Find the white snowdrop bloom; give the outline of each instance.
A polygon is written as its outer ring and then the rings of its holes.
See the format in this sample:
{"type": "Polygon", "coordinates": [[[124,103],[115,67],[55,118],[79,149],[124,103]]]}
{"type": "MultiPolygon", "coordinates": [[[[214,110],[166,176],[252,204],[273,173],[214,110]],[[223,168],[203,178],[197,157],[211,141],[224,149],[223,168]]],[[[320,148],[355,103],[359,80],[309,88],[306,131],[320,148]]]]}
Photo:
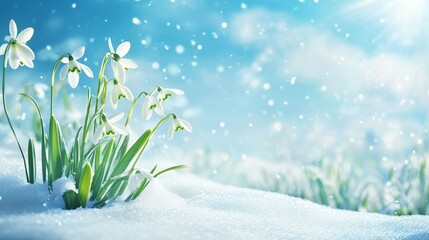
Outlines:
{"type": "Polygon", "coordinates": [[[113,109],[116,109],[117,107],[118,100],[122,99],[120,98],[125,98],[131,101],[133,101],[134,98],[132,92],[125,86],[120,83],[115,79],[113,82],[114,84],[111,94],[111,99],[110,97],[111,103],[111,105],[113,109]]]}
{"type": "Polygon", "coordinates": [[[127,41],[121,43],[117,48],[115,52],[112,43],[110,36],[108,39],[108,44],[111,55],[113,59],[113,61],[111,61],[113,71],[116,78],[117,79],[118,79],[121,84],[124,84],[126,80],[126,76],[125,71],[129,69],[134,69],[138,67],[138,66],[133,60],[125,58],[124,57],[129,51],[131,43],[127,41]]]}
{"type": "Polygon", "coordinates": [[[92,140],[94,144],[97,144],[99,140],[100,140],[104,132],[107,135],[117,135],[115,134],[128,135],[129,133],[129,129],[123,126],[118,124],[117,122],[123,118],[124,114],[122,112],[108,118],[103,114],[104,115],[101,115],[102,124],[98,126],[93,136],[92,140]]]}
{"type": "Polygon", "coordinates": [[[145,99],[145,101],[143,105],[142,113],[145,119],[148,120],[151,118],[152,114],[152,110],[155,110],[156,113],[160,115],[163,115],[164,111],[162,106],[158,99],[154,96],[150,95],[147,95],[145,99]]]}
{"type": "Polygon", "coordinates": [[[192,126],[185,120],[177,118],[174,114],[173,116],[173,122],[169,128],[168,133],[168,138],[170,141],[173,137],[174,133],[180,130],[185,130],[191,133],[192,131],[192,126]]]}
{"type": "Polygon", "coordinates": [[[162,102],[166,100],[174,94],[175,95],[183,95],[184,93],[185,92],[179,89],[174,89],[158,87],[158,98],[159,102],[162,102]]]}
{"type": "Polygon", "coordinates": [[[154,181],[155,179],[153,174],[151,174],[149,170],[141,168],[136,167],[135,169],[129,178],[128,188],[131,192],[133,191],[140,186],[141,183],[145,178],[150,181],[154,181]]]}
{"type": "Polygon", "coordinates": [[[73,52],[68,58],[66,57],[61,60],[61,62],[65,63],[60,72],[60,80],[64,80],[68,74],[68,81],[69,85],[73,88],[76,88],[79,82],[79,75],[82,69],[88,77],[93,78],[93,73],[89,67],[77,61],[79,59],[83,56],[85,51],[85,47],[80,47],[80,48],[73,52]]]}
{"type": "Polygon", "coordinates": [[[143,178],[147,178],[149,181],[153,181],[155,179],[153,174],[151,174],[149,170],[142,168],[135,167],[137,168],[135,168],[136,170],[136,174],[140,174],[143,178]]]}
{"type": "MultiPolygon", "coordinates": [[[[35,55],[33,51],[25,43],[30,40],[34,33],[34,29],[30,27],[27,28],[18,34],[17,26],[14,20],[12,19],[9,24],[9,28],[10,36],[6,36],[5,40],[11,43],[11,45],[7,53],[5,65],[6,67],[8,62],[12,69],[17,69],[19,65],[23,66],[24,65],[32,69],[34,66],[33,60],[35,59],[35,55]]],[[[7,47],[8,43],[6,43],[0,46],[0,55],[4,55],[7,47]]]]}

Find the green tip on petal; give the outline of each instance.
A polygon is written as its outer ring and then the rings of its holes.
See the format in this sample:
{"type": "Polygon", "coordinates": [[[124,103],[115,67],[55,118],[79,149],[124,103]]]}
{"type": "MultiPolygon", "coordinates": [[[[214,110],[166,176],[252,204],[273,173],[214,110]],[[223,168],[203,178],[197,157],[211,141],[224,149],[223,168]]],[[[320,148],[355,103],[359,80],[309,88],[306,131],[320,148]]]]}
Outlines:
{"type": "Polygon", "coordinates": [[[106,135],[115,135],[115,131],[111,130],[110,130],[106,132],[106,135]]]}
{"type": "Polygon", "coordinates": [[[167,99],[173,95],[170,94],[166,94],[162,100],[163,101],[167,100],[167,99]]]}
{"type": "Polygon", "coordinates": [[[153,110],[152,109],[156,108],[156,104],[153,104],[149,106],[149,110],[153,110]]]}
{"type": "Polygon", "coordinates": [[[72,67],[74,68],[68,70],[68,72],[73,72],[77,71],[78,73],[82,72],[76,67],[72,67]]]}
{"type": "Polygon", "coordinates": [[[180,126],[177,126],[175,130],[176,132],[180,130],[184,130],[184,127],[180,126]]]}

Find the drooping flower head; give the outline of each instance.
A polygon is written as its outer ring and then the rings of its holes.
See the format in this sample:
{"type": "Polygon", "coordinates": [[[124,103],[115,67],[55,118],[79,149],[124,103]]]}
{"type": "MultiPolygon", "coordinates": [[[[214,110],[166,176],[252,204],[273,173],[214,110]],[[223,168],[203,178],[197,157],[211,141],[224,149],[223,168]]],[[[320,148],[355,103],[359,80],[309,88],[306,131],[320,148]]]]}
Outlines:
{"type": "Polygon", "coordinates": [[[120,100],[122,98],[129,99],[127,100],[133,101],[134,98],[132,92],[125,86],[120,83],[115,79],[113,81],[114,85],[111,94],[111,99],[110,97],[111,103],[111,105],[113,109],[116,109],[117,107],[118,100],[120,100]]]}
{"type": "Polygon", "coordinates": [[[185,130],[191,133],[192,131],[192,126],[185,120],[177,118],[177,116],[175,115],[173,115],[173,122],[170,126],[168,132],[168,138],[170,141],[173,137],[174,133],[178,131],[185,130]]]}
{"type": "Polygon", "coordinates": [[[158,98],[159,102],[163,102],[167,100],[167,99],[173,95],[183,95],[184,93],[185,92],[179,89],[174,89],[158,87],[158,98]]]}
{"type": "Polygon", "coordinates": [[[0,55],[4,55],[8,44],[8,43],[12,44],[7,53],[6,60],[4,64],[6,68],[8,61],[12,69],[17,69],[19,65],[23,66],[24,65],[32,69],[34,66],[33,60],[35,59],[35,55],[33,51],[25,44],[30,40],[34,33],[34,29],[30,27],[27,28],[18,34],[17,26],[14,20],[12,19],[9,24],[9,29],[10,35],[5,37],[5,40],[9,42],[0,46],[0,55]]]}
{"type": "Polygon", "coordinates": [[[93,78],[93,73],[89,67],[77,61],[79,59],[84,55],[85,51],[85,47],[81,47],[75,51],[67,57],[63,58],[60,62],[65,63],[60,72],[60,79],[63,80],[68,76],[68,81],[69,85],[73,88],[76,88],[79,82],[79,75],[82,69],[88,77],[93,78]]]}
{"type": "Polygon", "coordinates": [[[98,142],[101,138],[103,134],[103,133],[107,135],[117,135],[115,134],[128,135],[129,133],[129,129],[117,123],[119,121],[123,118],[124,114],[122,112],[108,118],[103,114],[101,116],[102,123],[99,125],[94,134],[92,140],[94,144],[98,143],[98,142]]]}
{"type": "Polygon", "coordinates": [[[113,61],[111,61],[112,67],[115,77],[121,84],[125,84],[126,80],[126,75],[125,71],[129,69],[134,69],[138,67],[138,66],[134,61],[123,57],[129,52],[131,44],[127,41],[123,42],[117,47],[116,51],[114,50],[111,39],[109,36],[108,40],[108,44],[111,55],[113,61]]]}
{"type": "Polygon", "coordinates": [[[162,106],[158,99],[154,96],[150,94],[147,94],[143,105],[142,114],[146,120],[149,120],[150,119],[152,115],[152,111],[154,110],[157,114],[162,115],[164,114],[164,111],[162,106]]]}

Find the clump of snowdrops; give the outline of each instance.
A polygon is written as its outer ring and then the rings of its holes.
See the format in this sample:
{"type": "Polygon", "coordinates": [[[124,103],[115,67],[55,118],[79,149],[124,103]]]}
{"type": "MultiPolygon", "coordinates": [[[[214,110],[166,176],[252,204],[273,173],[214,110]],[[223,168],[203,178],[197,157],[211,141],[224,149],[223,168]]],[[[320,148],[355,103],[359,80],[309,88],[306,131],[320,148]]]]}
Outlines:
{"type": "Polygon", "coordinates": [[[61,192],[66,209],[74,209],[80,207],[101,207],[110,201],[120,198],[126,202],[136,199],[144,190],[153,179],[168,171],[184,168],[184,165],[173,166],[159,171],[156,165],[150,170],[137,168],[136,164],[155,132],[165,123],[172,120],[167,136],[171,140],[175,132],[185,130],[192,133],[192,127],[188,122],[171,113],[166,114],[162,106],[171,96],[184,94],[183,90],[163,88],[158,86],[149,92],[140,92],[136,98],[126,85],[126,75],[128,70],[138,68],[137,64],[133,61],[124,57],[130,49],[130,43],[126,41],[121,43],[115,50],[109,37],[108,41],[109,52],[104,55],[98,77],[98,84],[97,91],[93,92],[88,88],[83,122],[72,137],[72,144],[68,146],[61,130],[60,124],[54,114],[53,98],[55,89],[55,81],[58,69],[62,63],[59,73],[60,80],[67,80],[71,88],[77,88],[82,72],[91,79],[95,76],[90,68],[79,61],[85,53],[85,47],[81,47],[73,52],[64,54],[58,58],[53,67],[51,78],[50,91],[49,125],[46,130],[44,116],[38,103],[33,97],[25,93],[19,95],[33,104],[41,128],[34,128],[34,135],[42,136],[40,140],[40,149],[36,149],[33,137],[28,140],[28,146],[26,155],[17,136],[9,115],[5,95],[7,66],[14,70],[21,66],[34,67],[35,54],[26,44],[33,37],[34,29],[30,27],[25,29],[19,33],[15,21],[11,20],[9,24],[10,35],[5,38],[7,42],[0,47],[0,55],[4,55],[3,60],[2,87],[2,102],[5,116],[18,146],[24,165],[27,183],[36,183],[36,156],[40,156],[42,181],[47,183],[49,191],[57,190],[61,192]],[[135,142],[131,142],[129,135],[132,129],[127,125],[140,98],[144,98],[142,113],[144,120],[150,120],[153,111],[162,117],[154,127],[143,132],[135,142]],[[111,109],[116,110],[119,103],[124,100],[131,101],[130,107],[127,114],[120,112],[110,116],[106,116],[105,111],[106,105],[111,105],[111,109]],[[105,68],[110,60],[114,75],[110,78],[105,75],[105,68]],[[138,184],[131,189],[129,182],[139,180],[138,184]],[[40,150],[40,154],[35,153],[40,150]]]}

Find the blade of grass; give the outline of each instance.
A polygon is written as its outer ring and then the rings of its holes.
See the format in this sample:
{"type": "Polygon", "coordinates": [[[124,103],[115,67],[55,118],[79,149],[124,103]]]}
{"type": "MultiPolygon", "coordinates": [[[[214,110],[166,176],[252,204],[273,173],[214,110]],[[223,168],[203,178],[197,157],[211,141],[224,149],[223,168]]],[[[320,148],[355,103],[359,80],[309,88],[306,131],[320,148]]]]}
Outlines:
{"type": "Polygon", "coordinates": [[[85,163],[81,173],[82,173],[81,178],[81,180],[79,184],[78,195],[80,206],[84,207],[85,208],[88,201],[91,187],[92,179],[92,170],[91,166],[88,162],[86,163],[85,163]]]}
{"type": "Polygon", "coordinates": [[[127,168],[133,159],[142,151],[143,151],[149,140],[151,136],[152,131],[150,129],[140,136],[140,137],[133,145],[118,162],[113,171],[112,172],[111,176],[114,177],[124,172],[127,168]]]}
{"type": "Polygon", "coordinates": [[[111,139],[108,144],[105,148],[103,152],[103,159],[101,165],[95,171],[94,180],[92,186],[92,193],[91,200],[95,200],[101,186],[103,178],[107,163],[109,160],[112,153],[113,148],[114,144],[114,139],[111,139]]]}
{"type": "Polygon", "coordinates": [[[169,171],[181,169],[186,168],[188,168],[188,166],[184,165],[178,165],[176,166],[170,167],[159,172],[154,175],[154,178],[158,177],[160,175],[169,171]]]}
{"type": "Polygon", "coordinates": [[[29,175],[29,183],[33,184],[34,183],[36,182],[36,158],[34,145],[34,141],[31,139],[29,139],[28,146],[28,165],[29,175]]]}
{"type": "Polygon", "coordinates": [[[48,172],[47,157],[46,151],[45,136],[44,124],[40,108],[36,101],[30,96],[28,94],[24,93],[20,93],[20,95],[24,97],[30,101],[34,106],[36,110],[40,122],[41,136],[41,150],[42,170],[42,174],[43,182],[46,182],[47,172],[48,172]]]}
{"type": "Polygon", "coordinates": [[[48,161],[49,167],[49,171],[48,185],[52,190],[52,183],[57,179],[61,177],[63,173],[63,165],[61,156],[60,143],[57,126],[58,126],[57,122],[54,116],[55,115],[52,115],[50,120],[49,129],[49,163],[48,161]]]}

